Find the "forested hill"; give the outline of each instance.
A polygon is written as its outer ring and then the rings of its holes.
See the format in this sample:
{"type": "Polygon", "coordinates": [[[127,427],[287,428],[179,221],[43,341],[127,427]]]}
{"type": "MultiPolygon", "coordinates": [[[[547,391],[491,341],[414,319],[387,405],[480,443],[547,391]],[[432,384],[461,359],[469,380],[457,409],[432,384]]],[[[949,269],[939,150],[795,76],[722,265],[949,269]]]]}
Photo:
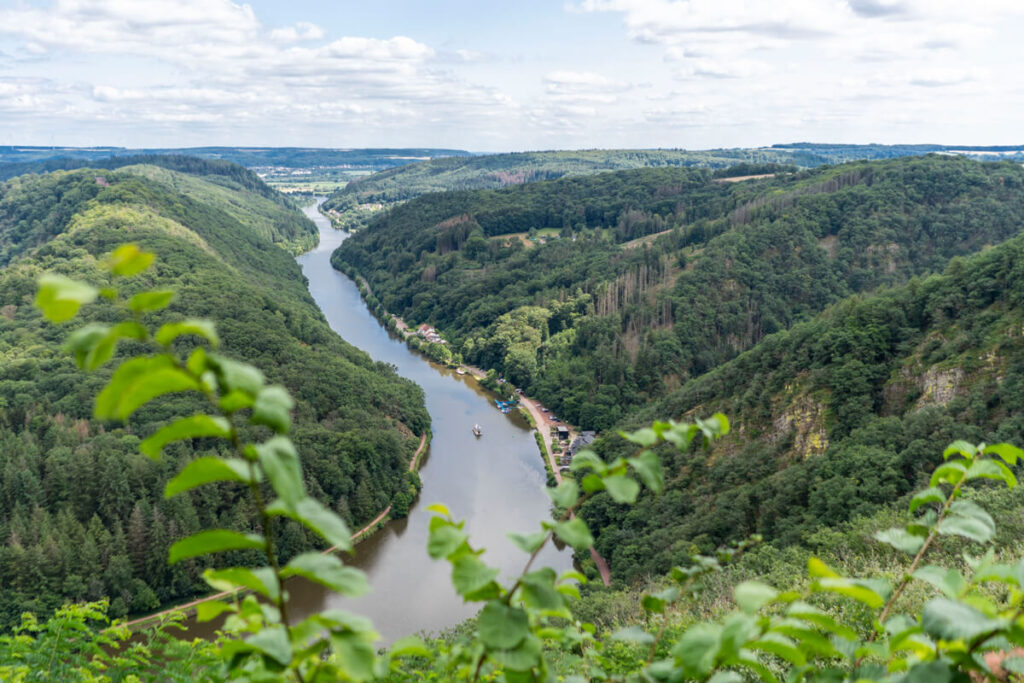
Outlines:
{"type": "MultiPolygon", "coordinates": [[[[257,363],[271,381],[285,384],[297,400],[293,436],[303,458],[308,490],[357,525],[372,518],[390,502],[409,498],[408,461],[429,421],[420,389],[333,334],[309,295],[298,264],[273,242],[292,244],[311,235],[311,225],[298,213],[224,176],[190,175],[152,166],[135,166],[118,170],[86,170],[17,177],[0,186],[0,537],[0,624],[9,625],[24,611],[46,612],[65,601],[111,597],[114,614],[137,613],[208,590],[195,561],[167,566],[169,543],[199,530],[218,526],[245,527],[254,517],[236,490],[225,487],[164,500],[164,485],[186,462],[213,447],[202,440],[178,443],[157,464],[138,454],[138,443],[169,419],[202,407],[187,395],[149,405],[124,426],[91,420],[93,399],[109,377],[109,370],[82,375],[62,348],[69,327],[45,324],[32,304],[38,275],[46,269],[102,285],[98,260],[124,242],[133,241],[158,254],[156,270],[126,288],[170,287],[178,291],[173,304],[154,318],[206,317],[217,321],[225,353],[257,363]]],[[[310,547],[313,539],[299,527],[283,526],[280,533],[285,555],[310,547]]],[[[87,320],[110,321],[120,317],[108,303],[87,307],[87,320]]],[[[141,351],[126,345],[125,354],[141,351]]]]}
{"type": "Polygon", "coordinates": [[[721,169],[741,165],[736,174],[764,172],[764,164],[789,164],[798,159],[806,165],[820,165],[824,160],[788,150],[783,152],[759,150],[719,150],[697,151],[675,150],[594,150],[529,152],[435,159],[390,169],[352,182],[332,195],[323,205],[323,210],[345,229],[361,229],[379,211],[427,193],[479,189],[495,189],[532,182],[618,170],[655,167],[704,167],[721,169]]]}
{"type": "Polygon", "coordinates": [[[681,167],[718,169],[719,173],[732,176],[757,175],[771,171],[765,164],[785,165],[807,168],[859,160],[875,160],[940,153],[961,155],[978,160],[1009,159],[1024,160],[1024,146],[984,147],[929,145],[874,145],[790,143],[770,147],[698,150],[590,150],[529,152],[443,158],[392,168],[352,182],[331,196],[323,206],[339,226],[348,229],[363,228],[376,212],[427,193],[472,189],[494,189],[529,182],[618,170],[653,167],[681,167]]]}
{"type": "MultiPolygon", "coordinates": [[[[969,258],[952,260],[942,276],[930,276],[872,296],[848,298],[812,320],[764,339],[753,349],[709,373],[691,381],[630,419],[632,424],[723,411],[731,417],[734,432],[711,451],[680,454],[666,449],[661,455],[668,479],[666,494],[644,498],[633,508],[613,504],[602,493],[582,510],[616,576],[626,580],[648,574],[659,575],[688,557],[692,545],[705,550],[757,532],[779,544],[828,545],[830,530],[858,517],[869,515],[928,483],[927,475],[935,466],[934,445],[960,438],[979,443],[1020,442],[1024,422],[1024,236],[969,258]]],[[[598,446],[608,457],[631,449],[613,436],[598,446]]]]}
{"type": "Polygon", "coordinates": [[[733,183],[721,182],[705,169],[645,169],[534,183],[503,190],[428,195],[395,208],[346,242],[333,258],[336,266],[363,274],[385,308],[410,322],[436,325],[468,362],[498,370],[574,424],[606,430],[630,412],[754,345],[766,335],[785,329],[845,297],[942,269],[950,258],[980,250],[1017,234],[1024,223],[1024,170],[1017,164],[975,162],[959,157],[932,156],[850,164],[733,183]],[[531,241],[528,230],[549,229],[531,241]]]}

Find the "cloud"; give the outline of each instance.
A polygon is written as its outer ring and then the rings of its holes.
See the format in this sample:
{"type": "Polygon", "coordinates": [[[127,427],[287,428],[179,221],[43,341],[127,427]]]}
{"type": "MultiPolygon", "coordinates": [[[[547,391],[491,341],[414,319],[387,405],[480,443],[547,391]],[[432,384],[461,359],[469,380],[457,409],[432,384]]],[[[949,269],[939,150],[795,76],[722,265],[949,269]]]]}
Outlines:
{"type": "Polygon", "coordinates": [[[293,26],[277,28],[270,31],[270,39],[276,42],[288,43],[312,41],[323,39],[326,35],[322,28],[314,24],[307,22],[299,22],[293,26]]]}

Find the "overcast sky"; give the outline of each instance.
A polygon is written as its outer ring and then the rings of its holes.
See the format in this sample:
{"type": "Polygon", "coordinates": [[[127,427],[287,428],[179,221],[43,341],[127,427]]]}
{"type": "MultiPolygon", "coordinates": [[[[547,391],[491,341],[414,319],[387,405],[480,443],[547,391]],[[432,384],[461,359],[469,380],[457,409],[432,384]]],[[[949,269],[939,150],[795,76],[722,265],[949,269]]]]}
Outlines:
{"type": "Polygon", "coordinates": [[[424,146],[489,151],[560,148],[756,146],[789,141],[978,144],[1024,144],[1024,0],[411,0],[255,1],[244,5],[225,0],[0,0],[0,144],[153,146],[238,145],[351,147],[424,146]]]}

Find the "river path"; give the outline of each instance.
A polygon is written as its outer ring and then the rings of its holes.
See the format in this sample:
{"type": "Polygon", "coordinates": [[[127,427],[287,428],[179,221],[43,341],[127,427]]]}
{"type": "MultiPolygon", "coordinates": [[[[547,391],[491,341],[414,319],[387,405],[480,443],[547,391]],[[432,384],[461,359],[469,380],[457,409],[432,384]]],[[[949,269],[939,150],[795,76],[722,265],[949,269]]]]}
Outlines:
{"type": "MultiPolygon", "coordinates": [[[[465,519],[472,545],[488,549],[482,559],[500,568],[505,579],[519,574],[528,558],[506,538],[507,531],[528,532],[539,530],[538,521],[549,516],[550,502],[545,493],[545,469],[530,427],[520,416],[502,414],[474,379],[428,361],[389,334],[365,306],[353,281],[330,266],[330,255],[349,235],[334,229],[313,205],[304,210],[320,229],[319,247],[297,258],[309,283],[309,290],[331,326],[346,341],[367,352],[375,360],[393,364],[400,375],[422,386],[432,422],[433,440],[419,471],[423,486],[420,497],[407,519],[395,521],[357,545],[355,557],[347,561],[367,573],[373,592],[358,599],[343,598],[309,583],[289,585],[294,612],[301,616],[324,608],[342,608],[369,617],[386,642],[421,631],[436,632],[474,615],[480,605],[463,603],[451,586],[449,564],[431,560],[426,553],[430,503],[444,503],[456,519],[465,519]],[[476,422],[484,428],[480,440],[470,430],[476,422]]],[[[561,571],[572,567],[571,552],[548,545],[535,566],[547,565],[561,571]]]]}

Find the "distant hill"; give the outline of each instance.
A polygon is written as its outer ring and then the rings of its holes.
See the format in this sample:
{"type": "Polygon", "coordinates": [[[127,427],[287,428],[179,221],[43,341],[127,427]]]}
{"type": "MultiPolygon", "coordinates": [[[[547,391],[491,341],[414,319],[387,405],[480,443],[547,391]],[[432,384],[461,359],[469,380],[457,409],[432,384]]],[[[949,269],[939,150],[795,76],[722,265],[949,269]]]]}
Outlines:
{"type": "MultiPolygon", "coordinates": [[[[197,562],[167,566],[169,544],[200,529],[221,526],[245,528],[247,497],[227,486],[165,501],[163,487],[188,459],[214,452],[215,445],[200,439],[177,443],[158,464],[139,454],[138,443],[172,417],[202,409],[201,399],[182,395],[148,405],[125,425],[92,420],[92,401],[111,373],[109,368],[83,375],[62,348],[70,327],[46,324],[32,304],[38,275],[46,269],[101,285],[104,276],[96,261],[122,243],[133,241],[158,254],[156,269],[125,285],[128,294],[139,288],[170,287],[178,292],[170,308],[154,320],[197,316],[215,319],[227,354],[257,363],[271,381],[286,385],[296,399],[294,438],[302,455],[308,490],[356,526],[371,519],[398,494],[408,495],[408,461],[429,421],[420,389],[336,336],[309,295],[300,268],[287,250],[315,244],[316,227],[297,210],[244,185],[246,170],[196,175],[146,164],[116,169],[86,169],[16,177],[0,185],[0,538],[0,627],[14,623],[23,611],[47,612],[69,600],[110,598],[115,615],[141,612],[208,591],[197,562]]],[[[313,546],[314,541],[301,527],[279,526],[282,545],[290,555],[313,546]]],[[[122,317],[109,302],[85,308],[84,322],[103,322],[122,317]]],[[[195,167],[210,170],[209,161],[193,160],[195,167]]]]}
{"type": "Polygon", "coordinates": [[[957,154],[981,160],[1010,159],[1024,161],[1024,146],[980,147],[933,145],[856,145],[801,143],[789,143],[760,148],[693,150],[604,150],[544,151],[437,159],[398,167],[353,181],[330,197],[323,208],[340,228],[361,229],[376,212],[430,192],[475,189],[494,189],[529,182],[618,170],[654,167],[703,167],[713,169],[733,168],[727,175],[759,175],[764,164],[787,165],[806,168],[851,161],[883,159],[939,153],[957,154]]]}

